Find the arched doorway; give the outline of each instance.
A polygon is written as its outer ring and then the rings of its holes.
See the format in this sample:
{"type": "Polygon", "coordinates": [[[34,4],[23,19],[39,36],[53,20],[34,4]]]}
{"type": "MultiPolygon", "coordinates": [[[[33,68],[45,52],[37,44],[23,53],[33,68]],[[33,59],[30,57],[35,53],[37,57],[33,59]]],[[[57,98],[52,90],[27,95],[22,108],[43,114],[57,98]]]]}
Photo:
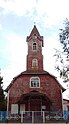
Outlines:
{"type": "Polygon", "coordinates": [[[31,91],[30,93],[26,94],[24,94],[21,98],[19,102],[19,104],[24,104],[25,106],[25,111],[50,111],[51,103],[48,97],[44,94],[37,91],[31,91]]]}

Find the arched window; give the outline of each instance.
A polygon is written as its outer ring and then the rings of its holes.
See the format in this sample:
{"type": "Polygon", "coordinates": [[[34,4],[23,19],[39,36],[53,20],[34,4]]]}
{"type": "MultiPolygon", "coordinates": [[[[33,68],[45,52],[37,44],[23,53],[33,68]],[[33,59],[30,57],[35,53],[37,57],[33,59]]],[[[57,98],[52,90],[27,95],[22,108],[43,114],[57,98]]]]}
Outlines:
{"type": "Polygon", "coordinates": [[[32,68],[37,68],[38,66],[38,60],[37,59],[33,59],[32,62],[32,68]]]}
{"type": "Polygon", "coordinates": [[[37,50],[37,44],[35,43],[33,43],[33,50],[37,50]]]}
{"type": "Polygon", "coordinates": [[[40,81],[39,77],[34,77],[30,78],[30,87],[33,88],[39,88],[40,86],[40,81]]]}

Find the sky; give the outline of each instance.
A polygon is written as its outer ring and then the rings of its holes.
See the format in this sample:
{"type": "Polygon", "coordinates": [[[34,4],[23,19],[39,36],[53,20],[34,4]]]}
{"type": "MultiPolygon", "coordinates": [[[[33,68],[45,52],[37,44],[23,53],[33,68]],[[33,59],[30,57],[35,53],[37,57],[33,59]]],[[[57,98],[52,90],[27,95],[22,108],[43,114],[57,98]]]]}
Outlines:
{"type": "MultiPolygon", "coordinates": [[[[26,70],[26,62],[27,50],[27,46],[26,37],[30,35],[30,33],[33,28],[34,24],[35,24],[40,34],[40,35],[44,37],[44,46],[43,50],[44,62],[44,70],[48,71],[50,73],[59,78],[59,75],[55,69],[55,59],[53,56],[55,53],[55,49],[61,50],[61,46],[59,40],[59,35],[60,29],[64,27],[63,23],[66,18],[68,18],[69,20],[69,0],[0,0],[0,61],[1,75],[3,76],[4,88],[4,89],[9,85],[13,78],[14,77],[21,73],[21,72],[26,70]]],[[[64,86],[66,87],[65,83],[64,86]]],[[[63,82],[61,81],[60,81],[61,83],[63,82]]],[[[68,95],[68,92],[67,93],[68,95]]]]}

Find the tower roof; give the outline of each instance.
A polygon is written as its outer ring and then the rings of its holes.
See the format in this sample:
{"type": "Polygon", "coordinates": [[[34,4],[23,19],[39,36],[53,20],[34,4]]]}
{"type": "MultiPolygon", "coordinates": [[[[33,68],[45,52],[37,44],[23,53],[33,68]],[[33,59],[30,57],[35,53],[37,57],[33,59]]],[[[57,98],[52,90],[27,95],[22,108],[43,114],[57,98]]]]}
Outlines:
{"type": "Polygon", "coordinates": [[[26,41],[28,42],[32,37],[33,35],[38,37],[38,40],[39,38],[41,42],[42,40],[42,48],[44,45],[43,40],[43,36],[41,36],[36,26],[35,24],[29,36],[28,35],[26,41]]]}
{"type": "Polygon", "coordinates": [[[38,34],[36,35],[40,36],[38,29],[37,30],[36,26],[35,24],[30,34],[31,37],[33,34],[38,34]]]}

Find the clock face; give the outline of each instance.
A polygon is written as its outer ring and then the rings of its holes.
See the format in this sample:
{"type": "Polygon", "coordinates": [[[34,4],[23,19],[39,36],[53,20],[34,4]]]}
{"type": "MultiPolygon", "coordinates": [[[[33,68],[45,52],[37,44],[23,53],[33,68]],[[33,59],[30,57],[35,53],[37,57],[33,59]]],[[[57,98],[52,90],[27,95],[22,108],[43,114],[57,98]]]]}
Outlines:
{"type": "Polygon", "coordinates": [[[34,38],[37,39],[37,36],[35,34],[34,38]]]}
{"type": "Polygon", "coordinates": [[[35,34],[33,37],[33,41],[38,38],[37,37],[35,34]]]}

